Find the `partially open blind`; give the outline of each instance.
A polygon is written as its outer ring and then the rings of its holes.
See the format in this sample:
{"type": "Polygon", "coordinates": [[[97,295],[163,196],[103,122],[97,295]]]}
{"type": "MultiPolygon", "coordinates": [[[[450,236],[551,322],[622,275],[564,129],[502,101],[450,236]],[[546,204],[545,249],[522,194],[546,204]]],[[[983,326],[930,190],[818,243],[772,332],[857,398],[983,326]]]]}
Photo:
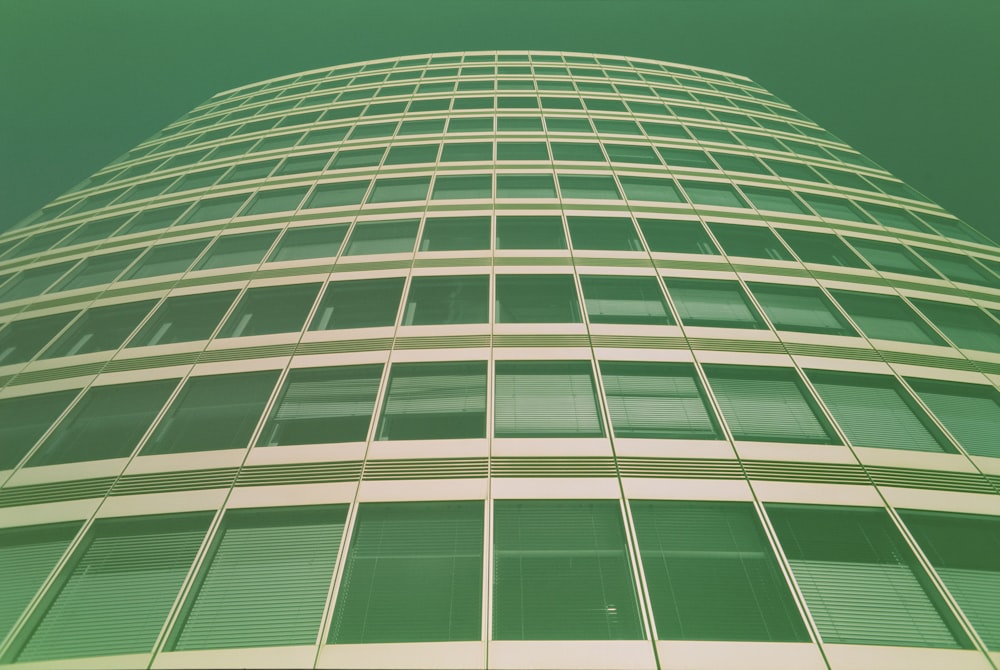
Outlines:
{"type": "Polygon", "coordinates": [[[991,386],[922,380],[909,380],[919,396],[962,447],[972,455],[1000,458],[1000,402],[996,389],[991,386]]]}
{"type": "Polygon", "coordinates": [[[693,279],[687,280],[668,278],[665,281],[670,295],[673,299],[682,323],[688,326],[699,326],[741,328],[763,328],[764,324],[739,283],[734,281],[693,279]]]}
{"type": "Polygon", "coordinates": [[[599,416],[590,361],[497,361],[496,368],[495,437],[603,437],[603,425],[599,416]]]}
{"type": "Polygon", "coordinates": [[[485,361],[435,363],[403,363],[392,366],[386,399],[382,410],[378,436],[379,440],[417,439],[485,438],[486,386],[487,369],[485,361]]]}

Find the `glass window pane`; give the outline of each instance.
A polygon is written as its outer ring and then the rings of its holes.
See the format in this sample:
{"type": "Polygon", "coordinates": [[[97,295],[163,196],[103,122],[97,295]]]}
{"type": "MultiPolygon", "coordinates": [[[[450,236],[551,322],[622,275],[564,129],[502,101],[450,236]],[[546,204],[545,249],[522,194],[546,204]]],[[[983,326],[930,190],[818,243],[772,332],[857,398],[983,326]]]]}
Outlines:
{"type": "Polygon", "coordinates": [[[489,302],[489,275],[473,275],[469,276],[417,276],[412,279],[403,318],[402,325],[425,325],[479,323],[488,322],[489,302]]]}
{"type": "Polygon", "coordinates": [[[672,325],[674,322],[656,278],[639,276],[585,276],[580,277],[588,317],[591,323],[645,324],[658,325],[672,325]]]}
{"type": "Polygon", "coordinates": [[[447,199],[487,199],[492,197],[492,175],[486,174],[477,174],[475,175],[450,175],[438,176],[435,180],[432,198],[436,200],[447,199]]]}
{"type": "Polygon", "coordinates": [[[418,177],[396,178],[377,178],[372,193],[368,200],[369,203],[383,203],[422,200],[426,199],[430,183],[430,176],[422,176],[418,177]]]}
{"type": "Polygon", "coordinates": [[[644,164],[660,166],[661,162],[652,148],[647,145],[605,144],[603,144],[611,162],[624,163],[644,164]]]}
{"type": "Polygon", "coordinates": [[[47,465],[126,457],[130,455],[176,386],[178,380],[159,380],[154,381],[90,388],[27,462],[29,466],[47,465]]]}
{"type": "Polygon", "coordinates": [[[394,325],[402,294],[404,278],[400,277],[389,278],[331,282],[323,296],[309,329],[314,330],[330,330],[350,328],[384,327],[394,325]]]}
{"type": "Polygon", "coordinates": [[[619,177],[627,199],[640,200],[659,202],[683,203],[684,200],[674,181],[668,178],[637,177],[625,175],[619,177]]]}
{"type": "Polygon", "coordinates": [[[516,175],[506,174],[497,174],[497,198],[555,198],[556,194],[554,182],[552,175],[548,174],[516,175]]]}
{"type": "Polygon", "coordinates": [[[345,224],[325,224],[317,226],[290,228],[285,232],[277,246],[268,258],[268,262],[277,262],[321,258],[333,258],[337,256],[347,232],[349,226],[345,224]]]}
{"type": "Polygon", "coordinates": [[[402,221],[366,221],[357,223],[352,231],[344,254],[348,256],[397,253],[411,253],[415,243],[420,220],[404,220],[402,221]]]}
{"type": "Polygon", "coordinates": [[[498,216],[496,226],[496,243],[497,249],[566,249],[566,241],[561,218],[557,216],[498,216]]]}
{"type": "MultiPolygon", "coordinates": [[[[661,147],[657,147],[657,150],[668,167],[694,168],[709,169],[714,170],[716,167],[709,157],[707,153],[698,150],[661,147]]],[[[686,140],[687,136],[682,130],[681,132],[686,140]]]]}
{"type": "MultiPolygon", "coordinates": [[[[62,413],[77,394],[77,389],[37,395],[0,399],[0,471],[14,468],[62,413]]],[[[4,629],[0,625],[0,633],[4,629]]]]}
{"type": "Polygon", "coordinates": [[[382,157],[385,152],[385,147],[378,147],[376,148],[343,150],[338,153],[329,167],[330,170],[368,168],[377,166],[382,162],[382,157]]]}
{"type": "Polygon", "coordinates": [[[495,410],[495,436],[499,438],[508,437],[604,437],[604,431],[598,408],[590,361],[496,361],[495,410]]]}
{"type": "Polygon", "coordinates": [[[363,180],[318,184],[303,207],[307,209],[358,205],[362,202],[372,180],[363,180]]]}
{"type": "Polygon", "coordinates": [[[499,500],[495,502],[494,525],[493,640],[636,640],[644,637],[618,500],[549,500],[539,501],[499,500]]]}
{"type": "Polygon", "coordinates": [[[581,323],[580,307],[572,275],[554,275],[497,275],[496,280],[496,321],[501,323],[581,323]]]}
{"type": "Polygon", "coordinates": [[[613,177],[596,175],[570,175],[560,174],[558,177],[562,198],[620,200],[621,196],[613,177]]]}
{"type": "Polygon", "coordinates": [[[710,223],[709,227],[727,255],[777,260],[793,260],[791,255],[770,228],[759,226],[751,226],[715,223],[710,223]]]}
{"type": "Polygon", "coordinates": [[[920,232],[930,232],[924,224],[918,220],[906,210],[902,209],[869,203],[864,203],[864,207],[871,216],[879,223],[887,227],[920,232]]]}
{"type": "Polygon", "coordinates": [[[422,144],[420,145],[404,145],[391,147],[385,161],[385,165],[398,165],[431,163],[435,162],[438,153],[439,145],[435,144],[422,144]]]}
{"type": "Polygon", "coordinates": [[[497,160],[502,161],[549,161],[549,156],[547,147],[544,142],[498,142],[497,147],[497,160]]]}
{"type": "Polygon", "coordinates": [[[214,331],[237,295],[237,290],[215,293],[175,296],[165,300],[134,338],[129,342],[128,347],[145,346],[203,340],[208,339],[214,331]]]}
{"type": "Polygon", "coordinates": [[[701,223],[697,221],[646,219],[641,219],[637,221],[651,251],[656,252],[697,254],[702,255],[718,255],[719,251],[701,223]]]}
{"type": "Polygon", "coordinates": [[[896,296],[849,292],[850,291],[831,291],[831,294],[867,337],[923,344],[944,345],[946,344],[921,317],[900,298],[896,296]]]}
{"type": "Polygon", "coordinates": [[[808,210],[791,191],[745,186],[740,188],[758,210],[797,214],[811,214],[808,210]]]}
{"type": "Polygon", "coordinates": [[[208,244],[208,239],[201,239],[153,247],[124,275],[123,279],[142,279],[152,277],[185,272],[208,244]]]}
{"type": "Polygon", "coordinates": [[[765,324],[743,289],[737,281],[723,280],[681,279],[670,277],[664,279],[683,324],[690,326],[702,326],[726,328],[766,328],[765,324]]]}
{"type": "Polygon", "coordinates": [[[260,179],[268,176],[277,164],[278,160],[252,162],[237,165],[222,179],[220,183],[225,184],[260,179]]]}
{"type": "Polygon", "coordinates": [[[916,393],[963,448],[972,455],[1000,458],[1000,442],[997,438],[997,427],[1000,423],[1000,397],[995,387],[983,385],[918,379],[907,379],[916,393]]]}
{"type": "Polygon", "coordinates": [[[798,193],[821,217],[866,223],[872,223],[851,201],[845,199],[804,193],[798,193]]]}
{"type": "Polygon", "coordinates": [[[72,290],[105,284],[114,281],[122,271],[138,257],[140,250],[132,250],[113,254],[86,258],[53,287],[54,291],[72,290]]]}
{"type": "Polygon", "coordinates": [[[219,338],[239,337],[280,333],[295,332],[303,327],[320,288],[320,284],[302,284],[298,285],[261,287],[248,289],[218,334],[219,338]]]}
{"type": "Polygon", "coordinates": [[[852,336],[857,334],[819,287],[799,286],[759,283],[750,283],[751,291],[776,329],[782,330],[852,336]]]}
{"type": "Polygon", "coordinates": [[[816,263],[846,267],[867,269],[866,265],[856,253],[851,249],[836,235],[781,229],[780,235],[804,263],[816,263]]]}
{"type": "MultiPolygon", "coordinates": [[[[174,223],[189,206],[185,204],[153,209],[146,209],[135,216],[123,227],[118,231],[117,236],[147,232],[158,230],[168,227],[174,223]]],[[[207,209],[201,210],[199,216],[209,216],[214,211],[219,211],[211,208],[209,201],[202,201],[207,209]]],[[[239,203],[228,216],[218,218],[227,218],[239,208],[246,196],[237,196],[239,203]]],[[[186,222],[192,222],[186,218],[186,222]]]]}
{"type": "Polygon", "coordinates": [[[855,238],[847,238],[851,244],[872,266],[881,271],[908,274],[938,279],[938,275],[908,249],[902,245],[855,238]]]}
{"type": "Polygon", "coordinates": [[[43,359],[118,349],[154,306],[156,301],[151,301],[93,308],[87,310],[42,355],[43,359]]]}
{"type": "Polygon", "coordinates": [[[295,369],[290,371],[257,446],[264,446],[360,442],[366,439],[374,408],[383,366],[379,364],[320,368],[295,369]]]}
{"type": "Polygon", "coordinates": [[[437,217],[429,218],[425,221],[419,248],[420,251],[437,251],[482,250],[489,249],[490,243],[490,219],[487,215],[478,217],[437,217]]]}
{"type": "Polygon", "coordinates": [[[484,518],[482,501],[452,502],[364,503],[360,505],[327,642],[339,644],[481,640],[482,579],[484,518]]]}
{"type": "Polygon", "coordinates": [[[397,363],[392,366],[386,396],[379,423],[378,440],[412,440],[478,438],[485,438],[487,369],[484,361],[437,363],[397,363]]]}
{"type": "Polygon", "coordinates": [[[707,404],[702,386],[692,365],[681,363],[641,362],[612,362],[602,361],[600,365],[607,403],[615,436],[620,437],[675,439],[722,439],[722,435],[713,412],[707,404]]]}
{"type": "MultiPolygon", "coordinates": [[[[596,143],[572,142],[552,142],[553,157],[555,161],[607,162],[600,144],[596,143]]],[[[590,132],[589,126],[584,132],[590,132]]]]}
{"type": "Polygon", "coordinates": [[[756,368],[740,366],[706,365],[705,371],[726,421],[735,439],[775,442],[796,442],[827,444],[838,443],[834,433],[820,413],[812,397],[794,370],[783,368],[756,368]]]}
{"type": "Polygon", "coordinates": [[[126,215],[90,221],[78,228],[72,233],[61,240],[55,247],[63,247],[87,243],[108,238],[130,217],[126,215]]]}
{"type": "Polygon", "coordinates": [[[914,303],[922,313],[950,339],[957,347],[991,352],[1000,353],[1000,326],[978,307],[915,299],[914,303]]]}
{"type": "MultiPolygon", "coordinates": [[[[464,142],[460,143],[444,143],[440,161],[443,162],[493,161],[493,146],[492,142],[483,142],[473,143],[464,142]]],[[[452,119],[452,127],[454,124],[461,119],[452,119]]],[[[492,119],[490,123],[489,131],[492,131],[492,119]]]]}
{"type": "MultiPolygon", "coordinates": [[[[247,193],[237,195],[203,199],[194,206],[178,225],[184,225],[232,218],[240,210],[247,199],[247,193]]],[[[127,225],[127,232],[138,232],[130,229],[137,224],[138,217],[127,225]]],[[[156,227],[164,227],[170,223],[156,227]]]]}
{"type": "Polygon", "coordinates": [[[970,258],[965,256],[920,248],[919,253],[925,259],[939,272],[952,281],[996,288],[1000,286],[1000,280],[970,258]]]}
{"type": "Polygon", "coordinates": [[[275,175],[293,175],[320,172],[325,168],[332,154],[328,153],[313,154],[298,156],[288,157],[277,171],[275,175]]]}
{"type": "Polygon", "coordinates": [[[308,187],[284,189],[274,189],[261,191],[256,194],[248,207],[241,214],[247,216],[285,212],[291,212],[296,210],[309,189],[308,187]]]}
{"type": "Polygon", "coordinates": [[[629,502],[659,639],[788,642],[808,642],[809,636],[752,504],[738,502],[663,501],[636,501],[629,502]]]}
{"type": "Polygon", "coordinates": [[[574,249],[597,250],[633,251],[644,251],[636,232],[634,224],[630,218],[618,217],[597,217],[569,216],[568,221],[571,241],[574,249]]]}
{"type": "Polygon", "coordinates": [[[175,627],[179,632],[171,649],[182,650],[313,644],[319,630],[346,518],[346,506],[236,510],[227,513],[219,537],[197,583],[197,588],[189,597],[185,616],[175,627]]]}
{"type": "Polygon", "coordinates": [[[750,207],[730,184],[714,182],[690,181],[682,181],[681,184],[693,204],[698,205],[720,206],[725,207],[741,207],[745,208],[750,207]]]}
{"type": "Polygon", "coordinates": [[[278,370],[237,374],[194,377],[187,380],[142,450],[141,455],[177,453],[245,448],[263,410],[278,377],[278,370]]]}
{"type": "Polygon", "coordinates": [[[278,235],[278,231],[265,231],[263,232],[221,236],[216,240],[197,264],[194,270],[206,270],[245,265],[256,265],[261,262],[278,235]]]}
{"type": "Polygon", "coordinates": [[[31,359],[76,316],[79,312],[70,312],[55,315],[17,321],[8,324],[6,328],[0,331],[0,365],[9,365],[26,362],[31,359]]]}

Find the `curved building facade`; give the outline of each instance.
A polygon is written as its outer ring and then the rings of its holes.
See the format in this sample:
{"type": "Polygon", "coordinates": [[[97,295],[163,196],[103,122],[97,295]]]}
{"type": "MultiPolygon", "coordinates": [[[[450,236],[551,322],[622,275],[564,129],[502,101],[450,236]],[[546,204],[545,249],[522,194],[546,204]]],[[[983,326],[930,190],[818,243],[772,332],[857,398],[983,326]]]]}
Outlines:
{"type": "Polygon", "coordinates": [[[644,59],[551,52],[471,52],[381,60],[290,75],[220,93],[0,237],[0,662],[26,668],[361,667],[373,668],[984,669],[1000,664],[1000,248],[745,77],[644,59]]]}

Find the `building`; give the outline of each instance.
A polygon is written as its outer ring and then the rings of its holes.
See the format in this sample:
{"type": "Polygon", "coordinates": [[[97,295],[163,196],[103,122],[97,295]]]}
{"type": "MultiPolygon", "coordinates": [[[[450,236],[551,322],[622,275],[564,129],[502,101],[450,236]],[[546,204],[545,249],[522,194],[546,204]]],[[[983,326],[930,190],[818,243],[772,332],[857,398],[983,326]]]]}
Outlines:
{"type": "Polygon", "coordinates": [[[996,668],[1000,656],[1000,248],[743,76],[641,59],[548,52],[478,52],[387,59],[296,74],[222,92],[0,237],[0,661],[25,668],[338,667],[791,669],[996,668]]]}

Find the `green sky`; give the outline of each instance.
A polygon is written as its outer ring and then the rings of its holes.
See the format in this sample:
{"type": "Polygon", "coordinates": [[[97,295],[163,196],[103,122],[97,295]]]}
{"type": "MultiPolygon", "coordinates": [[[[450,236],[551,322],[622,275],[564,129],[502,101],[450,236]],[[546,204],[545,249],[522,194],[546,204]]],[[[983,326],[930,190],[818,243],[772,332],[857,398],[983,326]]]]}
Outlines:
{"type": "Polygon", "coordinates": [[[0,0],[0,230],[31,212],[219,90],[278,75],[345,62],[421,52],[486,49],[550,49],[626,54],[723,69],[749,76],[966,221],[1000,240],[1000,129],[1000,3],[995,0],[69,0],[0,0]]]}

